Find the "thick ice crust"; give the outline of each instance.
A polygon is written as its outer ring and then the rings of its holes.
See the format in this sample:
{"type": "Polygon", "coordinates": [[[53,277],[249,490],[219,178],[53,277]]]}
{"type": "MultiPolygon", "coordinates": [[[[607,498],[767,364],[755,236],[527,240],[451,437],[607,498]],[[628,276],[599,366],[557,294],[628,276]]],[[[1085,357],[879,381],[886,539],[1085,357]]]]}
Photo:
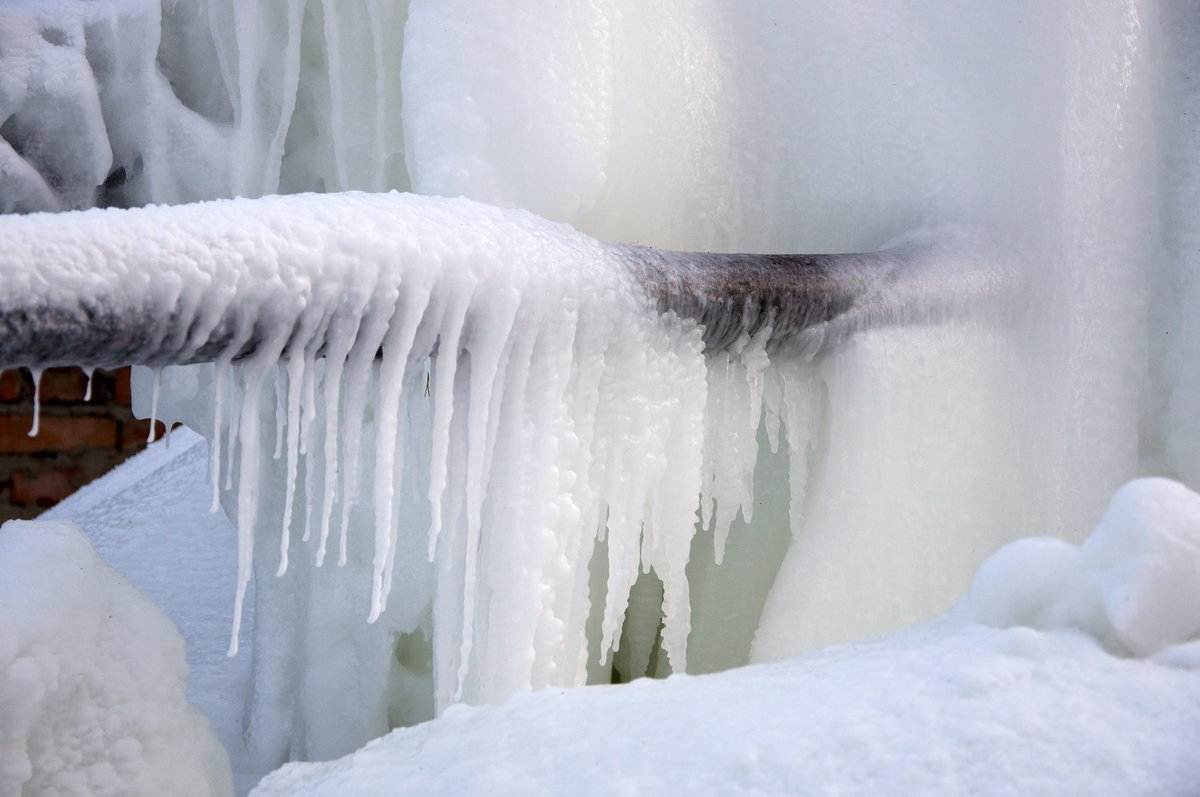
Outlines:
{"type": "Polygon", "coordinates": [[[79,528],[66,521],[27,522],[11,521],[0,528],[0,794],[55,794],[194,795],[198,797],[233,794],[229,759],[202,717],[184,700],[187,670],[182,639],[165,615],[99,559],[79,528]]]}

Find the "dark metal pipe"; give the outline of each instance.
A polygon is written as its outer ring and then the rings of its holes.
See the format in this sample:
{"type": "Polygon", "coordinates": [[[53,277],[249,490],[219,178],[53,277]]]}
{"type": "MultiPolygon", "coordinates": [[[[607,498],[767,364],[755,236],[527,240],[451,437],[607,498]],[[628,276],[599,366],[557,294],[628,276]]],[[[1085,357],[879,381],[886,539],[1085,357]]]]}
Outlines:
{"type": "MultiPolygon", "coordinates": [[[[305,301],[294,285],[272,275],[260,280],[239,270],[236,231],[252,223],[258,208],[275,215],[271,234],[286,242],[289,232],[277,230],[281,204],[286,212],[289,197],[276,197],[185,206],[0,217],[0,365],[38,368],[61,365],[178,364],[242,358],[259,349],[279,320],[295,316],[286,308],[305,301]],[[181,260],[206,270],[197,281],[195,271],[158,273],[158,263],[181,260]],[[198,281],[219,298],[189,295],[198,281]],[[175,295],[154,284],[161,279],[180,283],[175,295]],[[175,306],[163,313],[164,295],[172,295],[175,306]],[[145,231],[162,229],[170,233],[157,237],[145,231]]],[[[599,244],[566,228],[556,228],[579,238],[585,247],[597,247],[615,269],[628,269],[662,312],[696,320],[702,327],[706,350],[724,350],[769,329],[768,343],[775,349],[790,346],[808,353],[863,326],[904,321],[907,308],[932,305],[929,297],[987,293],[995,281],[964,265],[961,255],[942,244],[916,240],[878,253],[808,255],[687,253],[629,244],[599,244]]],[[[374,211],[385,201],[421,211],[427,203],[444,212],[453,202],[395,195],[334,195],[338,202],[360,202],[374,211]]],[[[312,232],[312,198],[298,207],[295,236],[302,239],[312,232]]],[[[458,199],[469,225],[481,207],[458,199]]],[[[326,222],[323,243],[343,233],[326,222]]],[[[300,254],[311,257],[311,243],[300,254]]],[[[290,255],[281,249],[280,262],[290,255]]]]}

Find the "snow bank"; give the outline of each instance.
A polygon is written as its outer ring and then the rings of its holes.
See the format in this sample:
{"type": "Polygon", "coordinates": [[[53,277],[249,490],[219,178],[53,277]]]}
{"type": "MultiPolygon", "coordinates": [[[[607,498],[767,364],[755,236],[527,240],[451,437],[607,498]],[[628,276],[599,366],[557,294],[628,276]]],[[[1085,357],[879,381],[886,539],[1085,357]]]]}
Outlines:
{"type": "Polygon", "coordinates": [[[10,522],[0,528],[0,794],[47,794],[196,795],[200,797],[233,793],[228,758],[204,721],[184,700],[186,672],[182,639],[162,613],[98,558],[83,534],[71,522],[10,522]]]}
{"type": "Polygon", "coordinates": [[[1200,766],[1194,754],[1200,736],[1200,671],[1111,657],[1085,636],[1027,630],[933,626],[769,665],[757,665],[723,673],[570,691],[552,690],[518,696],[500,707],[456,708],[435,722],[396,732],[339,761],[289,765],[263,779],[252,795],[334,795],[727,794],[1187,794],[1200,782],[1200,766]]]}
{"type": "Polygon", "coordinates": [[[797,793],[954,793],[987,794],[1108,793],[1183,794],[1200,782],[1200,658],[1196,636],[1200,629],[1200,496],[1167,479],[1144,479],[1123,486],[1092,536],[1080,548],[1052,538],[1013,542],[984,564],[961,608],[921,627],[795,659],[699,677],[673,676],[665,681],[519,695],[500,707],[452,709],[435,721],[391,734],[336,762],[287,765],[261,782],[254,795],[508,794],[797,793]],[[1104,647],[1112,638],[1125,646],[1119,653],[1158,654],[1151,659],[1115,655],[1104,647]]]}
{"type": "MultiPolygon", "coordinates": [[[[243,794],[262,774],[246,761],[246,744],[242,717],[251,674],[250,657],[226,657],[236,579],[236,530],[223,512],[210,512],[208,456],[205,438],[185,427],[177,427],[167,440],[160,440],[103,477],[92,482],[40,516],[39,520],[71,521],[83,529],[99,557],[165,613],[187,643],[187,700],[207,718],[214,734],[229,753],[236,783],[244,782],[243,794]]],[[[242,627],[242,642],[249,644],[253,621],[242,627]]]]}

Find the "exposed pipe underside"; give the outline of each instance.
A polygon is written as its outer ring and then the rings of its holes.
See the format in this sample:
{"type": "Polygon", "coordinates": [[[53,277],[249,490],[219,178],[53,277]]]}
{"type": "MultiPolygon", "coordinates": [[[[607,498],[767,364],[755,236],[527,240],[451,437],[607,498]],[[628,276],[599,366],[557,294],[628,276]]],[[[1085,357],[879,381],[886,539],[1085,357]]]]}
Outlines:
{"type": "MultiPolygon", "coordinates": [[[[211,221],[193,221],[185,206],[53,214],[57,240],[25,240],[39,235],[22,223],[45,215],[0,217],[0,270],[8,287],[0,297],[0,366],[40,368],[72,364],[111,366],[130,364],[163,365],[242,359],[260,350],[266,337],[279,334],[269,311],[274,301],[290,301],[286,287],[247,284],[252,300],[227,302],[218,318],[207,318],[202,329],[193,307],[205,300],[179,296],[174,311],[163,313],[161,291],[146,289],[156,279],[155,264],[169,255],[170,237],[160,240],[127,233],[115,248],[121,268],[91,268],[97,257],[88,235],[98,229],[96,213],[112,214],[102,220],[119,227],[132,214],[153,212],[156,226],[198,227],[211,221]],[[56,287],[57,274],[40,271],[75,270],[56,287]]],[[[944,241],[910,242],[874,253],[797,255],[677,252],[630,244],[600,244],[580,236],[598,247],[614,269],[628,269],[661,311],[699,322],[707,351],[725,350],[769,329],[767,343],[775,350],[785,347],[809,355],[863,327],[928,320],[929,313],[996,290],[996,275],[965,267],[960,250],[947,248],[944,241]]],[[[247,209],[268,200],[237,200],[247,209]]],[[[213,288],[224,288],[219,276],[212,276],[213,288]]],[[[253,212],[242,215],[243,223],[253,223],[253,212]]]]}

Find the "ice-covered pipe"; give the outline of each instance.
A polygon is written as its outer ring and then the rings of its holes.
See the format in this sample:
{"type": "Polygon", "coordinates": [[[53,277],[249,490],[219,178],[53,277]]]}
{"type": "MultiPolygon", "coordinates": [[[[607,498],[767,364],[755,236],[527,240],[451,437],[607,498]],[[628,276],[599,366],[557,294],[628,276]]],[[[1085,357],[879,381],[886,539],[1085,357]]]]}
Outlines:
{"type": "Polygon", "coordinates": [[[572,259],[624,274],[629,285],[641,286],[660,310],[698,321],[708,350],[725,349],[768,328],[772,346],[797,345],[811,353],[831,338],[866,325],[903,321],[928,313],[936,301],[989,292],[996,279],[967,267],[957,251],[924,235],[876,253],[812,255],[728,254],[673,252],[632,244],[607,244],[521,211],[504,211],[464,200],[446,200],[406,194],[350,194],[229,200],[179,206],[96,210],[0,217],[0,366],[175,364],[241,359],[261,349],[268,338],[283,349],[299,344],[318,353],[326,344],[319,336],[338,329],[339,293],[385,292],[416,276],[405,264],[417,252],[445,249],[448,239],[462,238],[461,258],[499,279],[523,259],[543,260],[570,269],[572,259]],[[532,254],[538,248],[563,249],[561,255],[532,254]]]}
{"type": "Polygon", "coordinates": [[[831,254],[777,254],[678,252],[633,245],[612,245],[613,256],[624,260],[657,302],[659,310],[695,320],[702,326],[707,351],[728,349],[747,337],[769,334],[768,343],[775,348],[784,346],[809,354],[862,328],[935,320],[972,307],[983,298],[997,294],[1008,281],[1001,263],[986,260],[980,251],[971,249],[957,230],[946,228],[938,230],[917,230],[875,252],[831,254]]]}

